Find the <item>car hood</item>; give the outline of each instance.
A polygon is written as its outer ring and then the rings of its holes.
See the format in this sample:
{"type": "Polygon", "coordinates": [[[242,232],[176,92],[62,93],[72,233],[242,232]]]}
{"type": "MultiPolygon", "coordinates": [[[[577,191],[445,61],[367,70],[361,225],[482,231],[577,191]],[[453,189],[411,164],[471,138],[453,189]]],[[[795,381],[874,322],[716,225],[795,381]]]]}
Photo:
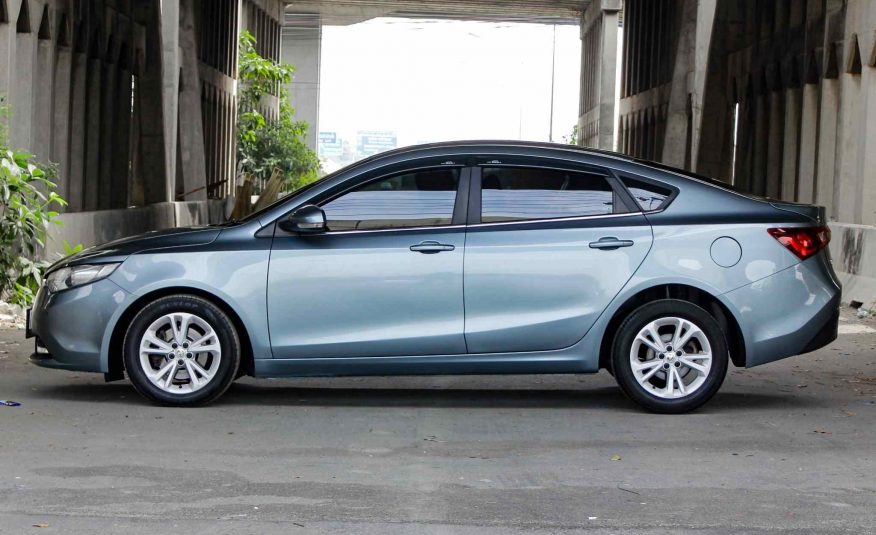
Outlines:
{"type": "Polygon", "coordinates": [[[100,245],[88,248],[76,254],[67,257],[53,264],[48,271],[67,266],[95,262],[106,263],[124,261],[128,256],[149,250],[207,244],[215,240],[221,231],[221,228],[200,226],[198,227],[187,227],[173,228],[149,232],[116,240],[100,245]]]}

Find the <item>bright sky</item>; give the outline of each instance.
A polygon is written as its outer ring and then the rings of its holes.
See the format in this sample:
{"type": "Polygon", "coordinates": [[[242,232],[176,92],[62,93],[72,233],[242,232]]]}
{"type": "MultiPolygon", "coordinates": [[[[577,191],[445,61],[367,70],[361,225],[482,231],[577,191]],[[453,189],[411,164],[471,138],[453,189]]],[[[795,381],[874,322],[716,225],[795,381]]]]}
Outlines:
{"type": "MultiPolygon", "coordinates": [[[[320,131],[334,131],[354,143],[357,130],[388,130],[397,132],[399,146],[425,142],[459,139],[519,139],[547,141],[549,136],[551,97],[551,66],[554,26],[542,25],[381,18],[350,26],[327,26],[323,28],[320,112],[320,131]]],[[[577,122],[581,44],[577,26],[556,26],[554,141],[562,142],[577,122]]]]}

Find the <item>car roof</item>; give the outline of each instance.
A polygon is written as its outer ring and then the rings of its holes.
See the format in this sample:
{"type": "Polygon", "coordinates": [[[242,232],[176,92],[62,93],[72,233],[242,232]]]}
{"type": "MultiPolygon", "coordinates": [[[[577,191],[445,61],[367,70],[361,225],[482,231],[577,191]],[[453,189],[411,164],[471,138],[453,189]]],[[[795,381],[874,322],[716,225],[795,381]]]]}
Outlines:
{"type": "Polygon", "coordinates": [[[405,156],[415,156],[420,153],[443,149],[463,149],[467,148],[490,149],[520,148],[533,150],[533,155],[556,153],[572,153],[578,155],[612,159],[616,161],[635,164],[665,173],[670,173],[685,180],[692,180],[724,191],[728,193],[750,197],[754,196],[738,190],[732,185],[724,181],[659,162],[633,157],[622,153],[606,150],[559,143],[516,140],[459,140],[406,146],[379,153],[354,163],[345,168],[351,170],[370,163],[375,163],[385,159],[390,160],[405,156]]]}
{"type": "Polygon", "coordinates": [[[384,159],[390,159],[398,156],[409,155],[443,149],[462,149],[466,148],[489,149],[517,148],[536,149],[540,152],[551,151],[573,152],[577,154],[608,157],[626,161],[646,164],[653,163],[637,159],[621,153],[605,150],[583,147],[575,145],[546,142],[511,140],[462,140],[458,141],[449,141],[407,146],[379,153],[359,161],[355,165],[368,163],[384,159]]]}

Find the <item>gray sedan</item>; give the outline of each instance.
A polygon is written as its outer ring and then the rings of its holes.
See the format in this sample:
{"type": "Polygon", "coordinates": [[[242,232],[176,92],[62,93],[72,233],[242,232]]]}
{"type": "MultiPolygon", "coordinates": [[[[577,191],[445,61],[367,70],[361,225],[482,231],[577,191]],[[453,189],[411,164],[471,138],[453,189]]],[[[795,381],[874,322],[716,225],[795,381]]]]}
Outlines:
{"type": "Polygon", "coordinates": [[[183,406],[215,401],[239,376],[274,377],[371,375],[585,373],[607,369],[632,401],[653,412],[680,413],[699,407],[718,392],[729,365],[751,367],[821,348],[836,338],[840,289],[826,249],[830,236],[822,208],[742,195],[717,182],[623,156],[556,145],[515,142],[457,142],[400,149],[358,162],[244,219],[216,226],[155,232],[86,250],[52,266],[31,313],[28,332],[37,338],[32,362],[45,367],[104,373],[108,381],[129,377],[137,392],[157,403],[183,406]]]}

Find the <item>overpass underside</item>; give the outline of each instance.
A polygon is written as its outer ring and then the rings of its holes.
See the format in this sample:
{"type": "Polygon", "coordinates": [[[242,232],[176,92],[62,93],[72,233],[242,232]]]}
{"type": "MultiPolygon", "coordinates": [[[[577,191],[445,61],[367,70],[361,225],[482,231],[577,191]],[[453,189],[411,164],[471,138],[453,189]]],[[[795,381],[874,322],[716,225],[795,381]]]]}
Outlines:
{"type": "Polygon", "coordinates": [[[846,298],[862,299],[871,307],[876,296],[876,98],[876,1],[864,0],[625,0],[623,8],[623,45],[620,57],[595,52],[600,36],[610,31],[596,1],[585,14],[582,33],[585,43],[582,79],[581,142],[588,146],[606,148],[684,168],[732,183],[741,190],[763,196],[825,206],[834,232],[832,247],[837,268],[844,276],[846,298]],[[620,86],[615,88],[608,79],[620,68],[620,86]],[[618,110],[613,109],[608,93],[619,92],[618,110]]]}
{"type": "MultiPolygon", "coordinates": [[[[60,192],[70,200],[63,238],[87,244],[152,228],[222,219],[222,201],[235,191],[236,45],[240,29],[253,31],[263,55],[299,66],[291,90],[300,116],[318,132],[321,26],[328,24],[349,24],[380,16],[413,17],[580,25],[582,44],[579,124],[579,144],[610,149],[712,175],[751,193],[824,205],[835,229],[834,256],[852,294],[860,287],[865,298],[876,298],[876,77],[876,2],[867,0],[479,0],[67,0],[0,0],[0,94],[7,95],[13,115],[9,122],[10,142],[58,164],[60,192]]],[[[276,113],[278,101],[268,98],[267,110],[276,113]]]]}
{"type": "MultiPolygon", "coordinates": [[[[12,113],[7,122],[10,146],[30,150],[41,160],[57,163],[59,193],[70,202],[62,217],[66,226],[51,230],[59,238],[50,242],[48,255],[62,249],[62,239],[87,245],[162,227],[218,221],[223,218],[223,199],[234,192],[237,52],[239,29],[248,29],[256,36],[261,54],[278,60],[280,56],[280,22],[284,6],[280,0],[0,0],[0,95],[5,96],[12,113]]],[[[267,111],[275,115],[278,105],[276,97],[266,99],[267,111]]]]}
{"type": "Polygon", "coordinates": [[[583,10],[590,4],[592,0],[443,0],[427,1],[405,0],[294,0],[288,2],[288,10],[295,13],[319,14],[324,25],[345,25],[379,17],[426,18],[438,19],[556,24],[578,24],[583,10]]]}

